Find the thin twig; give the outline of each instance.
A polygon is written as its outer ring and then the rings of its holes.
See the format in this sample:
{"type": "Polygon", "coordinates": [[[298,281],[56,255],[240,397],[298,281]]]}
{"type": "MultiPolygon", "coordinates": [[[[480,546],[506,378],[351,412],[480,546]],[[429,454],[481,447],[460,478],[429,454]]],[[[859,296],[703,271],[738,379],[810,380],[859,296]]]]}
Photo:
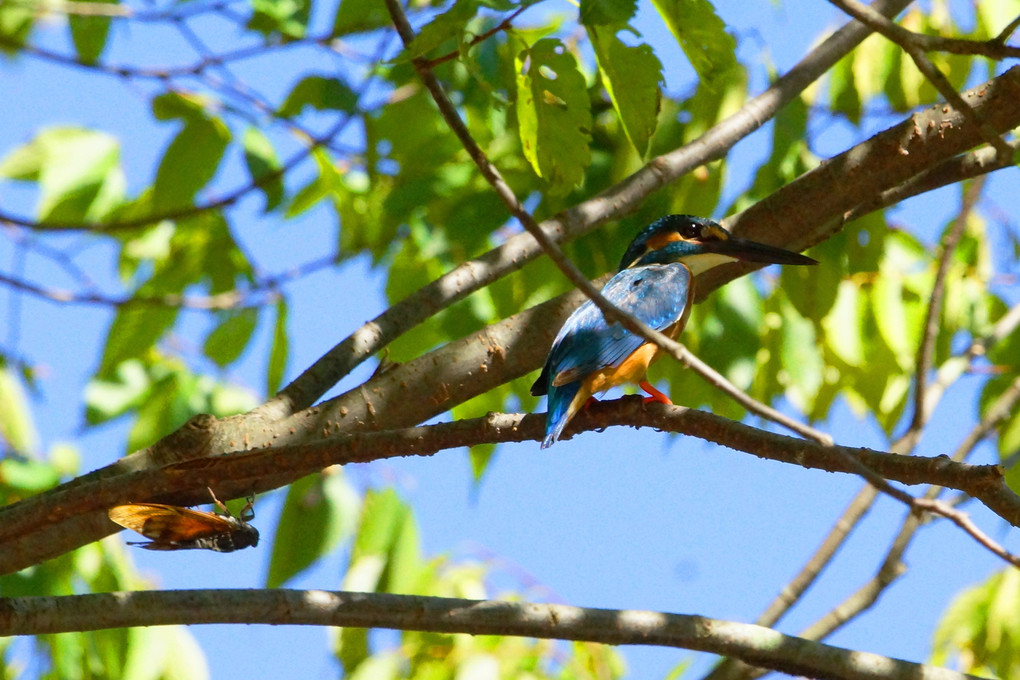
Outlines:
{"type": "MultiPolygon", "coordinates": [[[[512,27],[512,22],[531,5],[524,5],[515,11],[498,25],[487,31],[472,38],[467,45],[468,49],[482,42],[492,36],[502,31],[507,30],[512,27]]],[[[442,56],[429,60],[424,60],[424,66],[430,70],[443,63],[457,58],[462,53],[458,50],[454,50],[442,56]]]]}
{"type": "Polygon", "coordinates": [[[267,292],[272,294],[282,285],[335,264],[335,257],[323,257],[291,269],[278,275],[263,278],[247,291],[233,290],[210,296],[171,294],[156,296],[140,295],[136,293],[120,296],[113,296],[94,291],[88,292],[78,292],[55,288],[47,288],[0,272],[0,283],[20,291],[55,303],[68,304],[101,305],[115,308],[138,305],[205,310],[223,310],[257,306],[261,302],[253,300],[256,296],[267,292]]]}

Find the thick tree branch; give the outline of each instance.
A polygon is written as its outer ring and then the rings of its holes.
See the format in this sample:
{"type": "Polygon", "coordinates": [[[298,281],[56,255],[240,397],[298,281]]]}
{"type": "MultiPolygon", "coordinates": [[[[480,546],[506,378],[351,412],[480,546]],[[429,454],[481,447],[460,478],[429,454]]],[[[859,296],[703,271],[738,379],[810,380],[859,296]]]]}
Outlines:
{"type": "MultiPolygon", "coordinates": [[[[66,533],[68,523],[81,522],[77,541],[94,540],[120,529],[105,519],[105,510],[117,504],[147,500],[190,506],[207,500],[205,487],[212,487],[220,497],[235,497],[280,486],[332,465],[410,456],[429,456],[443,450],[490,442],[540,441],[544,434],[544,414],[490,414],[486,417],[424,426],[343,435],[341,422],[325,422],[318,443],[272,447],[244,453],[180,461],[159,469],[138,471],[108,479],[82,480],[47,494],[43,503],[38,496],[0,510],[0,574],[17,570],[40,559],[37,551],[48,550],[47,557],[55,555],[47,538],[55,538],[55,532],[66,533]],[[86,527],[101,533],[88,537],[80,533],[86,527]]],[[[567,434],[619,425],[648,427],[695,436],[755,456],[814,469],[856,474],[860,463],[884,478],[906,484],[932,483],[965,491],[1015,526],[1020,524],[1020,499],[1004,485],[999,467],[955,464],[943,457],[929,458],[900,456],[859,448],[829,446],[763,431],[702,411],[658,404],[644,405],[641,398],[634,396],[592,405],[573,420],[567,434]]]]}
{"type": "MultiPolygon", "coordinates": [[[[850,222],[872,212],[901,202],[909,198],[946,186],[985,175],[993,171],[1014,166],[1012,159],[1001,160],[996,150],[990,147],[984,147],[945,161],[896,187],[879,193],[873,200],[858,206],[848,213],[845,221],[850,222]]],[[[1020,150],[1020,141],[1013,141],[1009,144],[1014,153],[1020,150]]]]}
{"type": "Polygon", "coordinates": [[[152,625],[229,623],[333,626],[530,637],[595,642],[620,645],[652,645],[704,651],[740,658],[755,664],[794,675],[845,680],[962,680],[973,677],[954,671],[803,640],[754,625],[695,616],[643,611],[581,608],[564,605],[473,600],[391,594],[281,590],[216,590],[108,593],[60,597],[8,598],[0,601],[0,635],[22,635],[152,625]]]}

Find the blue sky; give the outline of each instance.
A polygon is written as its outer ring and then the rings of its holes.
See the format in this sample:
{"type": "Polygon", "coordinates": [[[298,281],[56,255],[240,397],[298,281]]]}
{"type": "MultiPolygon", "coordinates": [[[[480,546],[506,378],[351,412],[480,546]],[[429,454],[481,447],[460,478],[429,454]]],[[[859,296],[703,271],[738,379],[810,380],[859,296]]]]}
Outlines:
{"type": "MultiPolygon", "coordinates": [[[[686,438],[618,427],[602,433],[587,433],[542,452],[536,442],[504,447],[476,493],[463,451],[351,467],[347,473],[361,484],[395,483],[416,509],[426,552],[478,559],[498,558],[496,584],[526,590],[533,599],[585,606],[658,610],[752,621],[808,557],[861,484],[858,479],[768,462],[686,438]],[[520,582],[524,572],[542,587],[520,582]]],[[[81,397],[87,377],[98,361],[111,310],[96,307],[61,306],[0,290],[1,347],[44,365],[33,410],[46,449],[59,441],[72,442],[83,455],[83,471],[101,466],[123,453],[126,422],[84,431],[81,397]]],[[[0,76],[10,105],[0,108],[0,156],[45,125],[77,124],[109,131],[121,138],[130,189],[147,184],[174,128],[151,122],[146,86],[59,68],[32,58],[0,62],[0,76]]],[[[835,644],[916,661],[928,656],[933,623],[957,590],[984,578],[1001,564],[960,532],[943,524],[924,531],[906,557],[910,570],[869,613],[830,640],[835,644]]],[[[381,275],[360,258],[287,285],[293,308],[289,379],[385,307],[381,275]]],[[[208,625],[191,629],[205,649],[214,677],[335,677],[322,628],[208,625]]],[[[835,18],[835,10],[822,2],[785,4],[720,2],[717,9],[738,36],[758,90],[765,81],[764,62],[788,69],[835,18]]],[[[778,628],[795,633],[872,576],[906,510],[882,498],[802,607],[778,628]]],[[[260,216],[261,196],[243,201],[233,223],[236,234],[255,257],[281,270],[335,250],[335,219],[321,207],[293,223],[279,224],[260,216]]],[[[268,541],[256,549],[223,556],[204,552],[132,553],[143,572],[167,588],[260,587],[270,554],[268,541]]],[[[944,454],[961,415],[973,420],[974,387],[971,379],[941,405],[918,453],[944,454]]],[[[172,41],[117,29],[111,59],[159,64],[190,61],[172,41]]],[[[930,242],[959,202],[953,189],[904,204],[895,214],[906,223],[927,225],[923,237],[930,242]]],[[[678,49],[657,32],[654,13],[644,3],[637,27],[658,42],[670,91],[686,91],[691,75],[678,49]]],[[[823,427],[844,445],[882,447],[885,442],[872,424],[858,420],[841,405],[823,427]]],[[[691,652],[640,648],[625,651],[634,678],[661,677],[691,652]]],[[[735,148],[725,195],[732,197],[748,186],[746,172],[767,152],[765,131],[735,148]]],[[[79,261],[107,290],[116,290],[113,250],[97,245],[86,250],[79,261]]],[[[264,351],[253,351],[229,372],[228,379],[258,392],[264,388],[264,351]]],[[[338,588],[340,559],[334,556],[299,578],[292,587],[338,588]]],[[[1,183],[0,205],[19,214],[32,215],[34,195],[23,187],[1,183]]],[[[197,358],[207,325],[199,315],[190,313],[175,338],[197,358]]],[[[257,524],[265,537],[272,536],[282,492],[260,499],[257,524]]],[[[26,262],[25,277],[57,286],[71,285],[35,256],[26,262]]],[[[975,521],[1017,551],[1017,539],[1006,537],[1002,522],[974,507],[975,521]]],[[[236,163],[215,182],[214,195],[244,182],[236,163]]],[[[42,43],[66,49],[65,29],[57,24],[41,30],[42,43]]],[[[6,267],[21,255],[6,234],[0,237],[0,260],[6,267]]],[[[258,82],[268,94],[285,91],[291,81],[278,83],[268,71],[258,82]]],[[[824,137],[836,152],[847,131],[834,122],[824,137]]],[[[365,378],[372,368],[365,366],[340,385],[341,390],[365,378]]],[[[59,240],[69,247],[86,239],[71,234],[59,240]]],[[[287,69],[306,67],[297,55],[288,58],[287,69]]],[[[249,74],[276,66],[264,62],[248,66],[249,74]]],[[[261,327],[258,347],[264,347],[269,330],[261,327]]],[[[1003,180],[993,190],[1007,203],[1003,180]]],[[[709,659],[700,655],[697,669],[705,670],[709,659]]],[[[557,11],[574,11],[564,2],[557,11]]]]}

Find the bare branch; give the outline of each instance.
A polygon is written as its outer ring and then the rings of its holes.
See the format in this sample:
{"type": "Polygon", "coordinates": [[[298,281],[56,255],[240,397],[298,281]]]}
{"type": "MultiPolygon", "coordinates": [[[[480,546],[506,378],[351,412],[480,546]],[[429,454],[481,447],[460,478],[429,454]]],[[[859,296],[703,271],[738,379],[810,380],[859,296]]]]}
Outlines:
{"type": "MultiPolygon", "coordinates": [[[[405,456],[430,456],[440,451],[483,443],[540,441],[544,435],[544,414],[492,414],[485,417],[426,426],[343,434],[344,422],[321,420],[320,440],[315,443],[273,446],[242,453],[203,457],[215,419],[195,423],[184,449],[195,449],[190,457],[157,469],[144,469],[115,476],[103,475],[80,478],[69,484],[0,509],[0,573],[7,573],[38,562],[42,552],[49,558],[67,549],[66,541],[79,545],[119,530],[105,518],[105,509],[124,502],[152,501],[188,505],[207,501],[206,486],[214,487],[220,497],[231,498],[275,488],[332,465],[365,462],[405,456]]],[[[571,423],[566,435],[618,425],[648,427],[687,434],[760,457],[814,469],[857,474],[859,463],[888,479],[907,484],[935,483],[965,491],[1011,524],[1020,526],[1020,499],[1004,484],[1000,467],[955,464],[945,457],[928,458],[903,456],[858,448],[828,446],[768,432],[698,410],[659,404],[644,404],[641,398],[633,395],[619,400],[600,402],[581,412],[571,423]]]]}
{"type": "MultiPolygon", "coordinates": [[[[500,23],[491,29],[476,36],[468,43],[467,49],[481,43],[499,32],[510,29],[514,20],[531,5],[524,5],[515,11],[500,23]]],[[[443,63],[455,59],[460,55],[460,51],[455,50],[444,55],[430,60],[426,60],[422,63],[426,68],[430,70],[443,63]]]]}
{"type": "MultiPolygon", "coordinates": [[[[989,146],[945,161],[894,188],[881,192],[868,201],[855,208],[847,214],[846,221],[850,222],[869,213],[901,202],[909,198],[952,184],[984,175],[988,173],[1014,165],[1012,159],[1001,160],[997,151],[989,146]]],[[[1014,153],[1020,148],[1020,141],[1014,141],[1009,144],[1014,153]]]]}
{"type": "Polygon", "coordinates": [[[132,294],[118,296],[108,295],[95,291],[79,292],[56,288],[47,288],[0,272],[0,284],[5,284],[16,290],[59,304],[79,304],[121,307],[144,305],[205,310],[222,310],[256,306],[265,302],[256,298],[268,295],[272,297],[280,286],[335,264],[335,258],[327,257],[311,261],[275,276],[263,277],[249,290],[234,290],[209,296],[170,294],[155,296],[132,294]]]}
{"type": "Polygon", "coordinates": [[[269,590],[208,590],[110,593],[57,597],[6,598],[0,602],[0,634],[8,636],[170,624],[255,623],[278,625],[312,625],[514,636],[585,641],[622,645],[655,645],[711,652],[740,658],[757,665],[795,675],[846,680],[962,680],[973,677],[946,669],[810,642],[754,625],[694,616],[647,611],[594,609],[561,605],[384,594],[273,589],[269,590]]]}
{"type": "Polygon", "coordinates": [[[939,321],[942,311],[942,301],[945,290],[946,277],[957,245],[962,237],[973,208],[979,197],[984,183],[979,179],[965,194],[961,208],[954,221],[952,226],[943,239],[939,258],[918,350],[915,372],[914,409],[907,432],[904,436],[915,440],[920,437],[922,429],[929,419],[934,404],[925,404],[928,393],[928,374],[931,370],[932,358],[939,328],[939,321]]]}

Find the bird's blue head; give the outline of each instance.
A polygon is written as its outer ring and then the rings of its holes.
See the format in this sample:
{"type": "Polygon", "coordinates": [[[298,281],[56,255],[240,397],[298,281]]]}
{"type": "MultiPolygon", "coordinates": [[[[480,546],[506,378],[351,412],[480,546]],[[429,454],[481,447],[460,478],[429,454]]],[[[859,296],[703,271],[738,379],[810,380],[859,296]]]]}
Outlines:
{"type": "Polygon", "coordinates": [[[789,251],[753,241],[734,237],[719,224],[709,219],[688,215],[667,215],[657,220],[642,230],[629,246],[620,263],[619,270],[640,266],[681,262],[687,265],[695,275],[721,264],[738,260],[753,262],[802,265],[817,264],[814,259],[789,251]]]}

